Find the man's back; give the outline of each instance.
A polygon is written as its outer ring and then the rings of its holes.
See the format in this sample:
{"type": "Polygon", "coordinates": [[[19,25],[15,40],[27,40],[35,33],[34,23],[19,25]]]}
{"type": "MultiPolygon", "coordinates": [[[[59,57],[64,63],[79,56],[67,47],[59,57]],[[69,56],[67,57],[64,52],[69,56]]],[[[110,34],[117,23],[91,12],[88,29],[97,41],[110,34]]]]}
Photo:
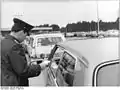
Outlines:
{"type": "Polygon", "coordinates": [[[9,60],[9,56],[8,55],[12,49],[12,48],[15,44],[14,41],[10,40],[12,39],[4,38],[5,39],[1,40],[1,85],[3,86],[7,86],[5,85],[9,86],[14,85],[18,85],[16,74],[14,72],[11,66],[11,62],[9,60]]]}

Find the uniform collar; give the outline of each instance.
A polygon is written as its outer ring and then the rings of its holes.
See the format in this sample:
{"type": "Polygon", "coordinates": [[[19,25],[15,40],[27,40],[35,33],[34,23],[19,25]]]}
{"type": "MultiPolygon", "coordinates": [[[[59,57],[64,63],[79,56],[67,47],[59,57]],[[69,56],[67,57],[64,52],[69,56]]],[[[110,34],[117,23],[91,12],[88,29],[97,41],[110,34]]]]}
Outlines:
{"type": "Polygon", "coordinates": [[[6,38],[13,40],[18,43],[20,43],[20,41],[18,39],[11,35],[7,35],[6,38]]]}

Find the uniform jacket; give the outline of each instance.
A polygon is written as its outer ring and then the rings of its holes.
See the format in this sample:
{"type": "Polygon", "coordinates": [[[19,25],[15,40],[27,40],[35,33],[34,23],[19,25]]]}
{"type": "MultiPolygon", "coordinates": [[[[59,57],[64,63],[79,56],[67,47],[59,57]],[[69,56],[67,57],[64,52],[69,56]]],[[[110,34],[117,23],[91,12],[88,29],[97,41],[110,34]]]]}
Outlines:
{"type": "Polygon", "coordinates": [[[9,35],[2,40],[1,41],[1,85],[4,86],[28,86],[28,78],[31,77],[38,76],[40,74],[41,70],[41,69],[40,65],[28,65],[27,62],[25,55],[25,51],[24,49],[17,39],[10,35],[9,35]]]}

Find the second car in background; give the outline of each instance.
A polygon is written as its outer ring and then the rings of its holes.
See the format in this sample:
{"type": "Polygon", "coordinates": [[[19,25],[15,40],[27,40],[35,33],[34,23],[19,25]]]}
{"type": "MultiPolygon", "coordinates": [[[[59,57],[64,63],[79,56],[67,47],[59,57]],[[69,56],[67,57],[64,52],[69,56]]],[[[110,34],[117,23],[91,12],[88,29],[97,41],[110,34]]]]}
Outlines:
{"type": "Polygon", "coordinates": [[[51,52],[51,50],[56,43],[60,42],[64,42],[66,40],[63,34],[61,33],[47,33],[49,34],[44,34],[32,35],[26,39],[26,43],[28,47],[28,52],[29,50],[30,57],[35,58],[42,58],[43,59],[48,57],[50,52],[51,52]]]}

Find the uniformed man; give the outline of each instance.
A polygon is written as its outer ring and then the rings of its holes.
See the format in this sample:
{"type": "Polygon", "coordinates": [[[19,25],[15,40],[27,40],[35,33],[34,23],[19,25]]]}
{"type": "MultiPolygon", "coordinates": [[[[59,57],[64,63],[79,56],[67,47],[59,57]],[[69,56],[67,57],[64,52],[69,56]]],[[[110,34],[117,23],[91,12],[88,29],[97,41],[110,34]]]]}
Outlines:
{"type": "Polygon", "coordinates": [[[33,26],[19,19],[15,18],[12,20],[14,21],[14,25],[12,26],[10,35],[6,36],[1,42],[1,86],[28,86],[28,79],[29,77],[33,77],[38,76],[41,72],[41,70],[45,69],[49,62],[45,62],[47,61],[40,63],[42,64],[36,65],[32,64],[28,64],[26,58],[25,53],[26,53],[22,45],[21,44],[26,37],[28,35],[29,35],[30,30],[34,27],[33,26]]]}

